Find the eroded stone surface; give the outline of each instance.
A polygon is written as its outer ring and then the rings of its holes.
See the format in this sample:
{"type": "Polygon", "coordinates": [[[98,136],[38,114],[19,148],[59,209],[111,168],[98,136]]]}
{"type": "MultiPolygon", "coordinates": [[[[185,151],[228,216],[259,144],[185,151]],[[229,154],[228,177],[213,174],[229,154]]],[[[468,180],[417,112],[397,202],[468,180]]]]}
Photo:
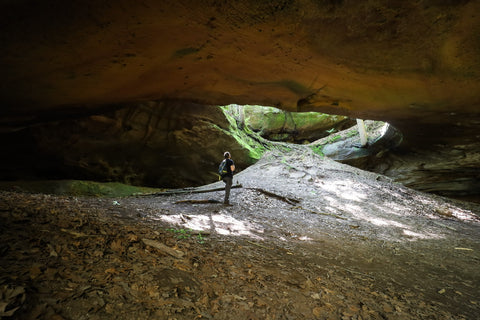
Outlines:
{"type": "Polygon", "coordinates": [[[309,112],[303,113],[291,112],[270,107],[248,106],[238,106],[243,109],[245,125],[265,138],[269,140],[296,143],[308,143],[319,139],[329,135],[330,133],[348,128],[354,125],[355,121],[345,116],[331,115],[320,113],[315,113],[309,112]]]}
{"type": "MultiPolygon", "coordinates": [[[[77,1],[60,2],[54,1],[3,2],[1,11],[2,29],[0,40],[3,49],[0,61],[3,80],[1,91],[3,109],[17,116],[19,110],[29,111],[74,105],[102,105],[119,102],[171,98],[193,99],[206,104],[246,103],[278,106],[290,110],[315,110],[397,122],[451,112],[461,113],[478,112],[479,70],[480,43],[477,35],[480,28],[480,20],[474,15],[480,8],[480,1],[458,1],[430,0],[412,2],[398,1],[307,1],[295,2],[279,0],[265,2],[249,1],[209,1],[200,3],[192,0],[168,1],[77,1]]],[[[451,122],[442,116],[439,123],[451,122]]]]}
{"type": "MultiPolygon", "coordinates": [[[[415,1],[284,1],[210,1],[178,0],[133,2],[127,0],[111,1],[25,1],[3,1],[0,7],[0,34],[2,82],[0,86],[0,130],[10,131],[107,109],[133,102],[158,101],[181,99],[205,105],[254,104],[277,106],[288,111],[319,111],[390,122],[403,133],[405,146],[435,152],[431,145],[475,145],[479,138],[480,42],[478,36],[480,29],[480,1],[423,0],[415,1]]],[[[30,157],[37,157],[31,140],[25,136],[23,140],[9,142],[21,149],[30,148],[30,157]]],[[[24,153],[12,155],[14,160],[25,161],[24,153]]],[[[104,125],[100,122],[93,131],[100,130],[104,125]]],[[[468,152],[477,153],[478,149],[468,148],[468,152]]]]}
{"type": "Polygon", "coordinates": [[[170,187],[189,186],[209,183],[217,180],[216,169],[227,147],[232,154],[241,169],[252,163],[248,150],[236,141],[229,131],[229,124],[223,112],[218,107],[171,101],[167,103],[150,102],[137,105],[119,107],[113,111],[40,125],[1,136],[4,153],[10,155],[2,158],[1,174],[3,178],[17,179],[22,178],[71,178],[110,181],[119,181],[131,184],[170,187]]]}

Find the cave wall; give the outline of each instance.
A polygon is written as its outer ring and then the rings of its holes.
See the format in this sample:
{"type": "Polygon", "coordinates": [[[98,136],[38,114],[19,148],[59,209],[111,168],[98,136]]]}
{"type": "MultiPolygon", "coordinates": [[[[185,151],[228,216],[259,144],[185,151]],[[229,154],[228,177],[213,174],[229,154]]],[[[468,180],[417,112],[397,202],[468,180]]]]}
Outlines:
{"type": "MultiPolygon", "coordinates": [[[[231,106],[222,107],[200,105],[186,101],[150,101],[139,104],[120,105],[88,114],[76,115],[63,115],[54,121],[47,121],[12,132],[0,134],[0,140],[5,156],[0,159],[0,180],[71,179],[110,181],[118,181],[135,185],[158,187],[181,187],[201,185],[217,181],[216,169],[223,156],[223,151],[230,151],[236,163],[237,171],[240,171],[258,160],[266,149],[261,138],[245,128],[251,125],[251,115],[258,119],[264,111],[275,108],[231,106]]],[[[296,123],[295,128],[306,139],[313,139],[324,131],[341,125],[349,120],[342,117],[322,115],[306,121],[296,123]]],[[[278,127],[269,128],[270,122],[256,124],[262,126],[258,129],[267,132],[279,130],[278,127]]],[[[277,113],[284,113],[276,108],[277,113]]]]}
{"type": "Polygon", "coordinates": [[[457,119],[469,119],[472,114],[478,119],[479,106],[480,72],[480,20],[477,15],[480,10],[480,1],[420,0],[414,1],[384,0],[365,1],[331,0],[217,1],[171,0],[161,1],[97,0],[45,1],[1,1],[0,19],[2,26],[0,33],[2,81],[0,92],[3,123],[26,118],[43,110],[73,106],[93,107],[106,104],[169,99],[185,99],[211,105],[225,105],[231,103],[269,105],[292,111],[322,111],[390,122],[399,128],[412,129],[411,124],[430,117],[428,124],[438,126],[451,122],[447,115],[455,113],[457,119]]]}
{"type": "Polygon", "coordinates": [[[361,168],[391,177],[393,181],[400,183],[406,186],[417,190],[470,201],[480,202],[480,142],[476,143],[459,145],[448,145],[440,144],[434,145],[427,149],[423,148],[408,148],[402,147],[385,154],[380,158],[373,158],[361,168]]]}
{"type": "MultiPolygon", "coordinates": [[[[126,180],[133,182],[149,160],[133,161],[139,151],[144,159],[152,159],[156,151],[149,143],[138,139],[145,149],[140,149],[138,144],[122,142],[107,155],[114,167],[82,161],[85,157],[76,151],[76,142],[98,152],[118,136],[129,140],[133,132],[104,114],[103,110],[117,110],[118,106],[130,105],[132,114],[145,118],[144,107],[151,101],[162,104],[180,100],[188,103],[174,104],[174,108],[163,108],[152,118],[174,119],[205,105],[252,104],[275,106],[288,111],[316,111],[390,122],[404,135],[404,150],[419,150],[436,155],[438,147],[456,151],[463,146],[467,156],[477,154],[480,128],[480,0],[364,0],[274,0],[270,1],[236,0],[149,0],[137,1],[125,0],[11,1],[0,1],[0,67],[2,74],[0,85],[0,138],[3,144],[16,151],[9,155],[10,167],[3,169],[6,175],[26,164],[49,175],[54,174],[53,166],[70,171],[69,163],[81,163],[82,173],[122,172],[126,180]],[[58,137],[53,133],[48,143],[35,139],[31,132],[40,132],[45,125],[57,127],[58,137]],[[79,130],[77,135],[60,138],[64,134],[62,120],[79,130]],[[113,155],[122,153],[126,156],[117,160],[113,155]]],[[[193,156],[209,152],[202,142],[192,143],[191,137],[167,127],[158,128],[160,135],[167,135],[176,141],[183,141],[186,154],[193,156]]],[[[183,158],[184,154],[166,153],[164,160],[156,160],[158,165],[183,158]]],[[[436,173],[444,169],[434,164],[446,162],[426,155],[436,173]]],[[[137,136],[153,138],[156,134],[142,128],[137,136]]],[[[185,120],[185,132],[202,129],[185,120]]],[[[468,165],[469,170],[478,171],[478,165],[468,165]]],[[[163,173],[158,173],[153,180],[160,181],[163,173]]]]}
{"type": "Polygon", "coordinates": [[[143,103],[116,107],[115,109],[85,116],[45,123],[6,134],[0,135],[4,153],[0,163],[0,179],[89,179],[99,181],[118,181],[135,185],[162,187],[181,187],[205,184],[218,181],[216,170],[225,150],[230,150],[240,170],[252,163],[249,151],[229,133],[230,125],[220,107],[197,105],[193,103],[180,101],[160,102],[151,101],[143,103]]]}

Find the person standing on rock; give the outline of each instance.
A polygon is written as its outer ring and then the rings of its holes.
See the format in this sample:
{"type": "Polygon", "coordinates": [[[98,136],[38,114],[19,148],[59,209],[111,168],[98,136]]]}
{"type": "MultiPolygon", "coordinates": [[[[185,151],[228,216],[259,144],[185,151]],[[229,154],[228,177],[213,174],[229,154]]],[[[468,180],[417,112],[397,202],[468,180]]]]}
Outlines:
{"type": "Polygon", "coordinates": [[[235,170],[235,166],[234,162],[231,158],[231,155],[227,150],[224,154],[224,159],[225,163],[224,170],[226,169],[226,173],[222,174],[222,179],[225,184],[225,193],[224,204],[229,204],[229,200],[230,192],[232,186],[233,180],[233,173],[235,170]]]}

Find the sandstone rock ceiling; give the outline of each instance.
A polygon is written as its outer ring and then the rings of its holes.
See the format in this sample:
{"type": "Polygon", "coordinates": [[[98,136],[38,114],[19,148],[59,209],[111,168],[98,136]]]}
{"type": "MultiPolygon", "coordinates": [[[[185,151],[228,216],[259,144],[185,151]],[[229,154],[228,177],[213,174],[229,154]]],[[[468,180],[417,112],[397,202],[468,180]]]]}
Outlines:
{"type": "Polygon", "coordinates": [[[35,117],[57,117],[67,110],[149,100],[183,99],[205,104],[258,104],[275,106],[292,111],[314,110],[389,121],[418,137],[430,127],[439,129],[432,134],[449,132],[476,140],[480,123],[480,1],[456,0],[374,0],[368,1],[346,0],[290,0],[254,1],[222,0],[199,1],[193,0],[137,1],[117,0],[21,1],[1,0],[0,5],[0,36],[2,81],[0,86],[2,125],[35,121],[35,117]]]}

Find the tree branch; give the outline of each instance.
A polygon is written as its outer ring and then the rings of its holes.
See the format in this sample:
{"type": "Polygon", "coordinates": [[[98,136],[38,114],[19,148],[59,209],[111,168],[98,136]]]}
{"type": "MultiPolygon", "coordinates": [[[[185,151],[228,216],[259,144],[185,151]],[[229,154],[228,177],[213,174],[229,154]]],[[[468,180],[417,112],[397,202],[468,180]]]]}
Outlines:
{"type": "Polygon", "coordinates": [[[272,192],[259,188],[248,188],[248,189],[257,191],[262,193],[268,196],[276,198],[280,200],[288,203],[292,205],[300,203],[300,200],[294,199],[295,198],[290,198],[276,194],[272,192]]]}

